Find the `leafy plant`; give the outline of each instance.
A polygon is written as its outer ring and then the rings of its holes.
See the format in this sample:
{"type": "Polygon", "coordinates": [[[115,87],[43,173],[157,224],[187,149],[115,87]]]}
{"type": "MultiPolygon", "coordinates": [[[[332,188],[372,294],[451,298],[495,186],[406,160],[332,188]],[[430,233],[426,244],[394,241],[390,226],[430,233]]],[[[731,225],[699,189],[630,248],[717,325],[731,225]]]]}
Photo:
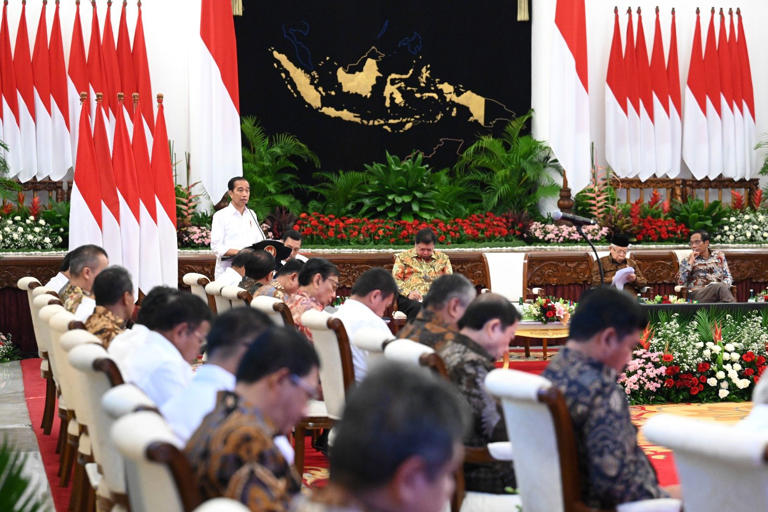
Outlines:
{"type": "Polygon", "coordinates": [[[243,176],[250,182],[251,194],[248,206],[261,218],[265,218],[275,207],[282,207],[295,211],[301,210],[301,203],[293,193],[303,188],[296,173],[284,172],[288,169],[297,170],[296,159],[311,163],[319,168],[320,162],[317,156],[303,143],[297,137],[283,132],[269,137],[255,117],[245,115],[240,123],[246,144],[242,149],[243,167],[243,176]]]}
{"type": "Polygon", "coordinates": [[[344,215],[349,209],[350,204],[355,200],[360,193],[361,188],[368,178],[365,173],[354,171],[348,171],[330,172],[322,171],[314,174],[317,184],[309,187],[310,192],[321,199],[312,199],[308,204],[308,211],[321,211],[327,214],[332,214],[337,216],[344,215]]]}
{"type": "Polygon", "coordinates": [[[4,440],[0,447],[0,510],[20,512],[32,512],[44,509],[43,505],[37,497],[31,482],[23,473],[25,461],[25,456],[13,448],[4,440]]]}
{"type": "Polygon", "coordinates": [[[562,174],[562,170],[547,144],[521,132],[532,115],[532,110],[524,115],[510,121],[506,126],[500,138],[495,138],[489,135],[482,136],[463,153],[455,166],[460,170],[467,169],[471,171],[471,177],[483,190],[483,209],[496,212],[511,211],[516,213],[525,212],[534,217],[539,217],[538,204],[541,199],[558,196],[560,188],[551,175],[552,171],[562,174]]]}
{"type": "Polygon", "coordinates": [[[6,160],[4,156],[8,150],[8,146],[2,141],[0,141],[0,200],[7,200],[13,197],[13,194],[18,193],[21,189],[20,185],[13,180],[7,177],[9,168],[6,160]]]}
{"type": "Polygon", "coordinates": [[[266,218],[264,222],[267,224],[269,233],[272,233],[270,238],[277,239],[282,239],[283,234],[287,231],[293,229],[294,224],[296,223],[297,217],[287,209],[283,207],[276,207],[266,218]]]}
{"type": "Polygon", "coordinates": [[[196,193],[192,190],[202,182],[198,181],[184,186],[177,184],[175,186],[176,200],[176,214],[179,227],[194,225],[195,213],[200,201],[202,194],[196,193]]]}
{"type": "Polygon", "coordinates": [[[700,230],[705,230],[713,234],[728,216],[728,211],[722,205],[720,201],[716,200],[705,206],[704,200],[691,198],[684,203],[676,201],[671,205],[671,216],[678,222],[685,224],[691,231],[700,230]]]}

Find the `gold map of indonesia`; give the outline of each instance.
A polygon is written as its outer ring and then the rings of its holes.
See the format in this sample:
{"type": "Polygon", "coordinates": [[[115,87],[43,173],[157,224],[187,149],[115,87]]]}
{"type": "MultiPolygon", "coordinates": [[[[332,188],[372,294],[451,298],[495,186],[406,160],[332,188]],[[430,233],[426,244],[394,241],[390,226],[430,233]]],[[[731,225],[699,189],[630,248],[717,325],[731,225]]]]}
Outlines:
{"type": "Polygon", "coordinates": [[[294,97],[300,97],[308,107],[327,116],[365,125],[378,126],[390,132],[404,132],[422,123],[433,124],[446,117],[463,118],[470,122],[475,122],[485,127],[492,127],[496,121],[507,121],[515,115],[500,102],[480,95],[460,85],[453,85],[432,76],[429,64],[421,64],[421,56],[411,59],[406,70],[402,70],[402,59],[389,57],[372,46],[356,63],[344,67],[327,57],[320,62],[315,70],[309,72],[296,65],[284,54],[273,48],[269,49],[274,59],[274,64],[294,97]]]}

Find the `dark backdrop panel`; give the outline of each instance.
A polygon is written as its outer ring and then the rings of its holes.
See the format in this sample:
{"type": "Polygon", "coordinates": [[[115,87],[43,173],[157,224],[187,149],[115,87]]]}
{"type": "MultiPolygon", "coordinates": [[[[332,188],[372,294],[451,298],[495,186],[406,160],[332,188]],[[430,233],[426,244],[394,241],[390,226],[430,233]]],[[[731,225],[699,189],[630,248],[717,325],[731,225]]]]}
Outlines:
{"type": "Polygon", "coordinates": [[[258,116],[268,133],[289,132],[297,136],[319,155],[324,170],[361,169],[363,163],[383,160],[385,150],[403,157],[417,150],[433,156],[429,162],[437,168],[452,165],[462,144],[464,148],[479,134],[501,131],[510,115],[526,113],[530,105],[530,22],[516,22],[516,2],[492,0],[456,1],[423,1],[345,0],[317,2],[285,0],[266,4],[246,3],[244,17],[235,17],[238,48],[241,114],[258,116]],[[338,94],[325,97],[323,101],[356,112],[365,112],[370,119],[391,119],[397,116],[434,118],[439,111],[446,116],[435,123],[421,123],[403,131],[399,125],[391,133],[379,126],[365,125],[328,116],[310,107],[304,99],[291,93],[290,80],[282,77],[270,48],[282,54],[305,73],[317,72],[326,94],[335,89],[338,94]],[[340,67],[352,72],[361,70],[373,47],[381,53],[377,64],[381,73],[368,98],[341,92],[335,71],[340,67]],[[495,102],[486,102],[486,127],[468,118],[468,110],[458,105],[456,118],[450,116],[450,106],[439,93],[438,82],[451,84],[461,91],[470,91],[495,102]],[[426,94],[419,99],[407,92],[406,107],[392,111],[383,106],[385,76],[405,75],[410,72],[412,77],[401,80],[418,93],[438,91],[437,99],[426,94]],[[429,77],[423,85],[418,79],[424,66],[429,66],[429,77]]]}

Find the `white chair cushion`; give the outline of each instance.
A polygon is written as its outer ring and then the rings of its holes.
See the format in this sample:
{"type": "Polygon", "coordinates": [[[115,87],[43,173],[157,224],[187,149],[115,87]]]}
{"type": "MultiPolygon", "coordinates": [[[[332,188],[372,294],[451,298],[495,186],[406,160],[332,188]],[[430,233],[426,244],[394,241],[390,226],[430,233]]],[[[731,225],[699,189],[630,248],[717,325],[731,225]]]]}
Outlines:
{"type": "Polygon", "coordinates": [[[519,495],[481,493],[471,491],[466,493],[460,509],[461,512],[515,512],[517,506],[522,506],[522,502],[519,495]]]}
{"type": "Polygon", "coordinates": [[[316,400],[310,400],[307,407],[307,417],[328,417],[328,412],[324,401],[316,400]]]}
{"type": "Polygon", "coordinates": [[[514,460],[513,457],[514,454],[512,444],[509,442],[493,442],[487,444],[487,448],[490,454],[494,459],[502,461],[510,461],[514,460]]]}
{"type": "Polygon", "coordinates": [[[434,353],[434,349],[425,345],[416,342],[408,339],[397,339],[387,345],[384,352],[387,359],[407,364],[418,366],[421,355],[434,353]]]}
{"type": "Polygon", "coordinates": [[[209,283],[211,279],[202,274],[198,273],[186,273],[182,278],[182,282],[188,286],[197,285],[200,279],[208,279],[209,283]]]}
{"type": "Polygon", "coordinates": [[[383,342],[394,338],[394,335],[388,335],[382,334],[382,330],[377,329],[370,327],[362,327],[356,331],[350,342],[356,346],[369,352],[383,352],[383,342]]]}
{"type": "Polygon", "coordinates": [[[643,500],[621,504],[616,507],[617,512],[680,512],[682,505],[682,501],[675,499],[653,499],[651,500],[643,500]]]}
{"type": "Polygon", "coordinates": [[[522,252],[509,253],[485,253],[483,254],[488,266],[491,291],[501,295],[515,302],[524,295],[523,270],[526,253],[522,252]]]}
{"type": "Polygon", "coordinates": [[[249,508],[244,505],[240,502],[227,498],[213,498],[203,503],[194,509],[194,512],[249,512],[249,508]]]}
{"type": "Polygon", "coordinates": [[[237,286],[225,286],[221,288],[220,292],[223,297],[232,301],[238,300],[238,294],[243,291],[245,291],[244,289],[237,286]]]}

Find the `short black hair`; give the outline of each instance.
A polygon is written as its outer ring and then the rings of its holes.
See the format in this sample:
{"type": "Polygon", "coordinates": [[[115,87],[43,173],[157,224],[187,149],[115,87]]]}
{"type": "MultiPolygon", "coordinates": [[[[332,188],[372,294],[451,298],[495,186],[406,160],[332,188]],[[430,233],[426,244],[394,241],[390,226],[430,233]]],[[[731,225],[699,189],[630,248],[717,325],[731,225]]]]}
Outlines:
{"type": "Polygon", "coordinates": [[[106,252],[102,247],[91,244],[86,244],[78,247],[70,252],[70,259],[69,268],[71,276],[79,276],[86,267],[92,268],[96,265],[99,254],[108,257],[106,252]]]}
{"type": "Polygon", "coordinates": [[[604,329],[611,327],[615,329],[620,338],[636,330],[641,330],[645,328],[648,322],[647,315],[634,297],[622,291],[606,286],[588,290],[583,293],[576,309],[571,317],[569,333],[570,339],[579,342],[585,342],[604,329]]]}
{"type": "Polygon", "coordinates": [[[257,251],[252,251],[252,256],[245,262],[245,276],[258,280],[265,277],[275,269],[275,260],[273,256],[267,252],[262,250],[257,251]]]}
{"type": "Polygon", "coordinates": [[[234,267],[245,267],[247,264],[253,257],[254,249],[247,247],[242,249],[233,257],[231,265],[234,267]]]}
{"type": "Polygon", "coordinates": [[[178,296],[181,292],[177,289],[166,286],[156,286],[143,298],[137,316],[136,322],[145,326],[150,329],[155,329],[154,319],[158,310],[161,310],[163,305],[168,302],[174,297],[178,296]]]}
{"type": "Polygon", "coordinates": [[[217,356],[228,357],[232,355],[237,347],[243,344],[250,345],[254,339],[268,328],[275,325],[265,313],[250,307],[237,307],[229,310],[217,316],[212,325],[210,332],[207,337],[207,351],[209,356],[217,356]]]}
{"type": "Polygon", "coordinates": [[[371,268],[358,277],[351,289],[350,294],[363,297],[375,290],[380,290],[385,297],[398,292],[397,285],[391,273],[382,268],[371,268]]]}
{"type": "Polygon", "coordinates": [[[434,478],[453,456],[456,442],[460,442],[469,426],[470,418],[467,405],[448,381],[422,369],[392,362],[384,362],[371,370],[363,381],[348,394],[343,415],[335,427],[336,436],[329,455],[331,481],[353,492],[379,488],[391,480],[403,462],[414,455],[424,459],[429,478],[434,478]]]}
{"type": "Polygon", "coordinates": [[[282,237],[282,241],[284,242],[289,238],[294,240],[301,241],[302,239],[302,234],[297,231],[292,229],[284,232],[282,237]]]}
{"type": "Polygon", "coordinates": [[[228,190],[230,191],[234,191],[236,184],[236,182],[241,181],[248,181],[245,177],[241,176],[236,176],[229,179],[228,184],[228,190]]]}
{"type": "Polygon", "coordinates": [[[304,266],[304,262],[300,260],[296,259],[292,259],[287,261],[284,265],[277,270],[275,277],[277,277],[295,272],[300,273],[304,266]]]}
{"type": "Polygon", "coordinates": [[[455,273],[443,275],[439,277],[433,282],[423,300],[423,306],[434,309],[440,309],[451,299],[457,297],[461,299],[462,306],[470,303],[476,295],[476,291],[474,285],[462,274],[455,273]]]}
{"type": "Polygon", "coordinates": [[[133,285],[130,273],[124,267],[118,266],[110,266],[97,275],[94,281],[92,293],[93,292],[96,305],[103,306],[108,306],[113,305],[120,301],[126,292],[133,294],[133,285]]]}
{"type": "Polygon", "coordinates": [[[168,299],[157,306],[153,318],[153,330],[160,331],[165,331],[170,330],[182,323],[187,323],[190,329],[195,329],[204,321],[210,322],[213,316],[211,311],[207,304],[199,297],[188,292],[181,291],[176,295],[169,295],[168,299]]]}
{"type": "Polygon", "coordinates": [[[470,303],[461,319],[457,322],[460,329],[466,327],[476,330],[480,330],[489,320],[498,319],[501,321],[502,328],[507,328],[522,319],[521,315],[515,306],[506,298],[500,295],[492,293],[486,293],[478,296],[470,303]]]}
{"type": "Polygon", "coordinates": [[[431,228],[423,228],[416,233],[415,238],[415,244],[423,243],[424,244],[435,244],[437,240],[436,234],[434,232],[431,228]]]}
{"type": "Polygon", "coordinates": [[[705,231],[707,230],[699,229],[701,230],[696,230],[690,233],[690,237],[689,238],[693,236],[694,234],[698,234],[701,236],[702,242],[709,241],[711,237],[710,236],[709,232],[705,231]]]}
{"type": "Polygon", "coordinates": [[[339,272],[335,264],[323,258],[310,258],[303,266],[298,276],[299,285],[304,286],[309,285],[314,276],[319,273],[324,281],[333,275],[338,276],[339,272]]]}
{"type": "Polygon", "coordinates": [[[304,335],[292,328],[280,327],[271,327],[259,335],[250,345],[238,367],[236,375],[236,382],[253,383],[283,368],[287,368],[291,374],[301,377],[306,376],[314,368],[320,366],[319,358],[314,348],[304,335]]]}
{"type": "Polygon", "coordinates": [[[69,270],[72,251],[66,253],[59,268],[59,272],[64,272],[69,270]]]}

